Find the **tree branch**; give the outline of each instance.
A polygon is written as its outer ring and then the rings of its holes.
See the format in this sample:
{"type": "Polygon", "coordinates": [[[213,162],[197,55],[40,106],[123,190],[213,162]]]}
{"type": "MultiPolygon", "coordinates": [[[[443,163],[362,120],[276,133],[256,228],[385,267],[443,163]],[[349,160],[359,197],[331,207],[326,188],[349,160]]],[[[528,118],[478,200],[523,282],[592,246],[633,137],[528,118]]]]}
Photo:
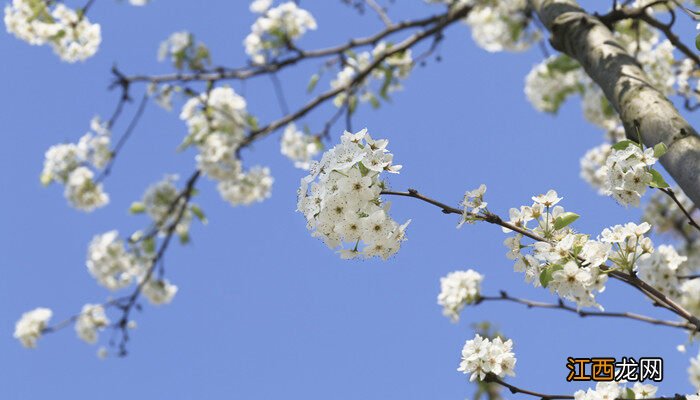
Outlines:
{"type": "MultiPolygon", "coordinates": [[[[644,294],[654,302],[654,304],[665,308],[686,320],[694,326],[694,330],[700,330],[700,319],[693,315],[683,307],[647,283],[640,279],[635,275],[625,273],[610,267],[602,265],[600,269],[615,278],[630,285],[644,294]]],[[[415,198],[441,208],[443,213],[448,214],[457,214],[461,215],[462,211],[421,194],[416,189],[410,189],[406,192],[386,191],[382,191],[381,194],[386,195],[392,195],[415,198]]],[[[536,241],[543,242],[550,242],[546,238],[542,237],[527,230],[502,220],[499,216],[488,211],[485,216],[478,216],[477,219],[506,228],[519,233],[536,241]]]]}
{"type": "Polygon", "coordinates": [[[655,325],[659,325],[690,330],[694,330],[694,327],[688,323],[658,319],[647,316],[634,313],[624,312],[612,312],[579,310],[574,307],[565,304],[561,299],[556,303],[551,303],[539,302],[510,296],[507,292],[501,291],[499,296],[480,296],[474,304],[477,305],[483,302],[492,301],[508,301],[524,305],[528,308],[534,308],[557,309],[568,311],[576,314],[582,317],[602,317],[623,318],[635,320],[655,325]]]}

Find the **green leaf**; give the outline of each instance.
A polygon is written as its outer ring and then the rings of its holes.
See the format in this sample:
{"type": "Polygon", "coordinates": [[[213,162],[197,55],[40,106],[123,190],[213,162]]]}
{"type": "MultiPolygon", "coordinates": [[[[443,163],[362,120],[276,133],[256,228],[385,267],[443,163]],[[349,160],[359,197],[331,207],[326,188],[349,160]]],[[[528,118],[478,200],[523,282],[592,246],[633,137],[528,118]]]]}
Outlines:
{"type": "Polygon", "coordinates": [[[366,176],[370,171],[361,161],[358,165],[362,176],[366,176]]]}
{"type": "Polygon", "coordinates": [[[659,158],[664,155],[667,151],[668,149],[664,142],[660,142],[654,146],[654,157],[659,158]]]}
{"type": "Polygon", "coordinates": [[[138,214],[143,213],[146,209],[146,207],[144,203],[140,202],[133,202],[130,207],[129,209],[129,213],[134,214],[138,214]]]}
{"type": "Polygon", "coordinates": [[[246,117],[246,121],[248,125],[249,125],[251,129],[256,130],[260,127],[259,126],[257,118],[255,116],[248,114],[246,117]]]}
{"type": "Polygon", "coordinates": [[[356,96],[352,95],[348,100],[348,111],[351,115],[354,114],[358,104],[358,100],[356,96]]]}
{"type": "Polygon", "coordinates": [[[699,33],[696,37],[695,42],[696,47],[699,51],[700,49],[700,35],[699,33]]]}
{"type": "Polygon", "coordinates": [[[550,265],[543,270],[540,275],[540,282],[545,289],[551,281],[552,281],[554,272],[558,271],[564,268],[560,265],[550,265]]]}
{"type": "Polygon", "coordinates": [[[668,188],[670,185],[666,182],[661,174],[657,171],[651,168],[650,172],[652,175],[652,180],[649,185],[650,186],[656,188],[668,188]]]}
{"type": "Polygon", "coordinates": [[[311,77],[309,82],[307,86],[307,93],[309,93],[313,91],[320,79],[320,75],[318,74],[313,74],[311,77]]]}
{"type": "Polygon", "coordinates": [[[546,288],[551,281],[552,279],[552,271],[549,269],[544,269],[541,273],[539,278],[541,284],[543,288],[546,288]]]}
{"type": "Polygon", "coordinates": [[[190,236],[188,232],[183,232],[178,235],[180,243],[184,245],[189,243],[190,241],[190,236]]]}
{"type": "Polygon", "coordinates": [[[190,207],[190,209],[195,216],[205,225],[208,221],[205,215],[201,209],[198,205],[192,204],[190,207]]]}
{"type": "Polygon", "coordinates": [[[147,237],[143,242],[143,249],[148,253],[153,253],[155,250],[155,241],[153,237],[147,237]]]}
{"type": "Polygon", "coordinates": [[[578,219],[581,216],[572,212],[565,212],[557,217],[554,222],[554,229],[558,230],[563,228],[569,225],[578,219]]]}
{"type": "Polygon", "coordinates": [[[388,92],[393,79],[393,70],[389,69],[385,69],[384,72],[384,80],[380,89],[380,95],[383,99],[388,100],[388,92]]]}
{"type": "Polygon", "coordinates": [[[551,61],[546,64],[547,68],[550,72],[553,71],[559,71],[563,73],[569,72],[580,68],[580,64],[576,60],[565,55],[562,55],[555,58],[551,61]]]}
{"type": "Polygon", "coordinates": [[[640,146],[637,142],[627,139],[614,144],[612,147],[615,150],[623,150],[627,148],[627,147],[631,145],[640,146]]]}
{"type": "Polygon", "coordinates": [[[630,388],[626,388],[626,398],[629,399],[635,399],[635,395],[634,391],[630,388]]]}

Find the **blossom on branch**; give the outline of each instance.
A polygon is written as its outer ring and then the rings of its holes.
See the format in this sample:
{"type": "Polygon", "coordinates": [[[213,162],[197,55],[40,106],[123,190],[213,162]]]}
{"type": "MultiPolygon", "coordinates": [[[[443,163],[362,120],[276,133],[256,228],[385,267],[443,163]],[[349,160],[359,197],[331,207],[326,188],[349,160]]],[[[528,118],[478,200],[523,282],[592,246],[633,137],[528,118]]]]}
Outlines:
{"type": "Polygon", "coordinates": [[[346,132],[342,135],[340,144],[325,152],[320,162],[314,162],[311,167],[310,174],[302,179],[298,195],[297,211],[303,213],[307,221],[307,228],[312,232],[312,236],[322,238],[328,247],[335,249],[348,242],[350,247],[342,249],[340,253],[343,258],[368,257],[379,256],[386,259],[396,253],[405,237],[404,233],[409,221],[401,226],[388,215],[389,204],[382,202],[379,196],[386,184],[379,179],[382,172],[397,173],[401,166],[393,164],[393,156],[386,148],[388,140],[373,140],[366,129],[354,134],[346,132]],[[360,243],[365,244],[361,249],[360,243]]]}
{"type": "Polygon", "coordinates": [[[484,380],[487,374],[493,374],[501,378],[507,375],[511,376],[515,376],[514,368],[517,360],[512,350],[513,344],[512,340],[503,341],[499,336],[492,340],[481,337],[478,333],[473,339],[467,341],[462,350],[462,358],[458,370],[466,374],[472,374],[469,381],[484,380]]]}
{"type": "Polygon", "coordinates": [[[481,286],[484,276],[474,270],[470,269],[465,271],[457,271],[450,273],[440,279],[440,284],[441,290],[437,299],[439,305],[443,307],[443,315],[450,318],[452,322],[459,322],[459,314],[466,305],[471,304],[478,300],[481,290],[481,286]]]}

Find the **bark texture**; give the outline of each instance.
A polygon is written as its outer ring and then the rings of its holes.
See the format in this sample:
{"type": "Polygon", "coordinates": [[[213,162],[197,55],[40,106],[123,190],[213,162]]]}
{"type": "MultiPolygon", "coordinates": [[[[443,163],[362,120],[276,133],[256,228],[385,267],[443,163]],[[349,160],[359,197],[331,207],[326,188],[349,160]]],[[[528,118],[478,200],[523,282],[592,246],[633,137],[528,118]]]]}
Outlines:
{"type": "Polygon", "coordinates": [[[600,86],[622,120],[629,138],[637,140],[635,122],[639,126],[643,142],[648,147],[663,141],[668,147],[668,152],[659,161],[695,204],[700,205],[700,138],[695,130],[680,114],[671,102],[660,92],[651,85],[648,78],[634,57],[629,54],[615,39],[611,31],[595,17],[587,13],[572,0],[531,0],[532,5],[539,18],[551,33],[550,41],[554,48],[576,59],[582,66],[588,75],[600,86]]]}

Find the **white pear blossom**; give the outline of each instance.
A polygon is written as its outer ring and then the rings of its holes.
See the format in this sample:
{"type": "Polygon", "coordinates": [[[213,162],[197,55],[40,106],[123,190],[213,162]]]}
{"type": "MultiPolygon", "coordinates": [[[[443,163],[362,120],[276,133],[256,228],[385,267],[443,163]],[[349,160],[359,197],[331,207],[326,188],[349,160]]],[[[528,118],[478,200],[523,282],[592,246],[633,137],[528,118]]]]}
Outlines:
{"type": "Polygon", "coordinates": [[[700,391],[700,353],[698,356],[690,360],[690,365],[687,371],[689,376],[689,380],[692,385],[696,388],[696,390],[700,391]]]}
{"type": "MultiPolygon", "coordinates": [[[[562,207],[557,205],[562,199],[553,189],[544,194],[532,197],[534,204],[510,209],[510,224],[547,239],[528,245],[522,243],[523,235],[519,233],[503,242],[509,249],[506,257],[515,260],[514,271],[525,273],[525,280],[536,287],[543,286],[565,299],[575,302],[578,308],[587,307],[603,308],[595,301],[595,292],[603,292],[608,277],[600,269],[610,257],[612,245],[606,242],[589,239],[588,235],[575,233],[568,225],[579,216],[572,213],[566,213],[562,207]]],[[[504,233],[511,232],[509,228],[503,228],[504,233]]]]}
{"type": "Polygon", "coordinates": [[[37,340],[41,337],[44,329],[48,327],[48,323],[52,315],[52,311],[49,309],[40,307],[28,312],[24,313],[15,325],[14,338],[19,340],[24,347],[29,348],[35,348],[37,340]]]}
{"type": "Polygon", "coordinates": [[[77,209],[87,212],[90,212],[98,208],[105,206],[109,201],[109,196],[103,190],[102,184],[94,182],[94,175],[92,171],[85,167],[78,167],[70,174],[66,183],[64,193],[64,197],[68,200],[69,204],[77,209]]]}
{"type": "Polygon", "coordinates": [[[513,343],[510,339],[504,342],[499,336],[491,340],[484,338],[477,334],[473,339],[466,342],[462,350],[462,357],[458,371],[468,374],[472,374],[469,381],[477,380],[482,381],[490,373],[502,378],[507,375],[514,376],[514,369],[517,359],[512,351],[513,343]]]}
{"type": "Polygon", "coordinates": [[[441,290],[437,299],[439,305],[443,307],[443,315],[450,318],[454,322],[459,322],[459,314],[466,305],[471,304],[479,298],[481,287],[481,283],[485,277],[476,271],[470,269],[465,271],[457,271],[450,273],[440,279],[441,290]]]}
{"type": "Polygon", "coordinates": [[[614,400],[622,397],[623,389],[619,383],[615,382],[600,382],[596,384],[595,389],[590,388],[585,391],[581,390],[574,392],[574,400],[614,400]]]}
{"type": "Polygon", "coordinates": [[[251,12],[256,13],[263,13],[268,10],[271,6],[273,2],[272,0],[253,0],[250,5],[249,7],[251,12]]]}
{"type": "Polygon", "coordinates": [[[612,150],[612,146],[606,143],[589,150],[580,160],[580,177],[590,184],[593,188],[597,190],[599,194],[606,194],[605,187],[607,180],[606,170],[602,168],[605,164],[612,150]]]}
{"type": "Polygon", "coordinates": [[[169,59],[175,68],[182,69],[186,67],[192,70],[200,70],[210,63],[210,52],[206,45],[200,42],[195,42],[194,35],[186,31],[173,32],[165,41],[160,44],[158,51],[158,60],[162,61],[169,59]]]}
{"type": "Polygon", "coordinates": [[[658,387],[650,384],[643,384],[639,382],[635,382],[631,390],[635,393],[635,399],[642,399],[653,398],[658,390],[658,387]]]}
{"type": "Polygon", "coordinates": [[[471,191],[467,191],[464,196],[463,200],[460,204],[463,208],[462,218],[460,222],[457,226],[459,228],[465,223],[472,223],[476,221],[476,217],[483,211],[487,211],[487,207],[488,203],[484,201],[484,195],[486,191],[486,185],[482,184],[478,188],[471,191]]]}
{"type": "Polygon", "coordinates": [[[127,251],[123,242],[118,236],[118,232],[113,230],[96,236],[92,240],[88,249],[86,265],[91,275],[103,286],[113,291],[128,286],[132,281],[140,269],[133,254],[127,251]]]}
{"type": "Polygon", "coordinates": [[[306,134],[296,128],[295,124],[291,123],[284,130],[281,141],[281,153],[293,161],[295,166],[298,168],[309,170],[313,157],[314,157],[323,150],[319,137],[306,134]]]}
{"type": "Polygon", "coordinates": [[[649,168],[654,165],[657,160],[654,154],[654,148],[648,148],[643,150],[635,144],[629,144],[628,146],[620,150],[613,148],[601,170],[606,177],[604,187],[605,193],[611,196],[619,203],[626,206],[630,205],[639,206],[641,197],[646,191],[653,178],[649,168]]]}
{"type": "Polygon", "coordinates": [[[149,186],[145,192],[141,202],[143,209],[159,228],[161,234],[165,234],[170,225],[178,218],[180,218],[174,231],[181,237],[186,237],[188,233],[193,217],[192,211],[188,208],[180,213],[181,208],[186,206],[187,201],[181,194],[175,185],[178,175],[166,175],[162,180],[149,186]]]}
{"type": "Polygon", "coordinates": [[[158,51],[158,60],[162,61],[169,57],[173,57],[177,54],[182,52],[192,43],[192,33],[185,31],[173,32],[165,41],[164,40],[161,44],[158,51]]]}
{"type": "Polygon", "coordinates": [[[13,0],[11,5],[6,5],[4,20],[8,32],[32,45],[40,45],[49,44],[57,55],[63,60],[69,62],[83,61],[96,53],[101,42],[101,30],[100,25],[91,23],[85,15],[80,14],[61,3],[52,4],[41,0],[13,0]]]}
{"type": "Polygon", "coordinates": [[[340,144],[325,152],[320,161],[312,164],[309,175],[302,178],[297,208],[306,217],[308,230],[312,231],[312,236],[322,238],[327,246],[333,249],[340,247],[346,242],[350,246],[339,250],[342,258],[368,257],[379,256],[386,259],[398,251],[401,243],[405,238],[404,233],[408,222],[401,226],[388,215],[389,204],[380,202],[379,194],[386,185],[378,179],[383,171],[397,172],[401,167],[393,164],[393,155],[386,150],[387,140],[374,140],[365,129],[357,133],[346,132],[342,135],[340,144]]]}
{"type": "MultiPolygon", "coordinates": [[[[693,315],[700,315],[700,278],[695,278],[683,282],[680,288],[681,294],[681,305],[693,315]]],[[[700,387],[697,388],[700,390],[700,387]]]]}
{"type": "Polygon", "coordinates": [[[678,277],[679,267],[689,258],[679,255],[673,246],[667,245],[660,245],[656,249],[650,256],[641,258],[637,265],[639,277],[647,283],[665,295],[671,298],[678,298],[680,295],[679,290],[681,281],[678,277]]]}
{"type": "Polygon", "coordinates": [[[77,334],[79,338],[87,343],[92,344],[96,343],[98,336],[98,331],[108,326],[110,322],[105,313],[104,307],[102,305],[94,304],[85,304],[76,321],[75,328],[77,334]]]}
{"type": "MultiPolygon", "coordinates": [[[[244,43],[246,52],[254,63],[261,64],[279,55],[287,47],[288,43],[298,39],[308,30],[314,30],[318,27],[315,20],[309,12],[297,6],[295,2],[289,1],[267,10],[251,25],[251,33],[245,38],[244,43]]],[[[251,7],[252,12],[260,12],[266,4],[257,0],[251,7]]]]}
{"type": "Polygon", "coordinates": [[[643,236],[650,230],[651,226],[645,222],[638,225],[631,222],[624,225],[618,225],[602,230],[600,241],[605,243],[609,243],[613,246],[609,259],[622,268],[628,270],[637,269],[638,262],[644,262],[654,251],[654,247],[650,238],[643,236]]]}
{"type": "Polygon", "coordinates": [[[142,293],[149,301],[152,305],[158,305],[169,304],[173,299],[178,290],[178,287],[170,283],[164,279],[156,279],[150,278],[142,287],[142,293]]]}
{"type": "Polygon", "coordinates": [[[352,86],[353,92],[358,94],[348,98],[348,91],[344,90],[335,97],[333,102],[336,107],[340,107],[357,99],[361,102],[368,102],[375,108],[380,107],[379,98],[387,99],[391,93],[402,89],[402,80],[408,78],[414,64],[411,49],[396,51],[391,44],[383,41],[378,43],[372,51],[364,51],[359,53],[347,52],[344,58],[342,67],[334,79],[330,83],[331,89],[348,89],[352,86]],[[369,74],[365,73],[370,66],[377,62],[377,58],[383,58],[382,62],[374,66],[369,74]],[[355,82],[360,75],[366,75],[359,81],[355,82]],[[377,83],[377,88],[374,88],[373,83],[377,83]]]}
{"type": "Polygon", "coordinates": [[[528,0],[485,0],[476,2],[466,18],[466,23],[472,28],[472,36],[477,45],[490,52],[509,51],[525,51],[538,40],[539,36],[537,32],[528,28],[531,19],[527,14],[528,0]]]}
{"type": "Polygon", "coordinates": [[[576,61],[564,55],[551,56],[533,67],[526,77],[525,82],[525,93],[528,99],[534,108],[540,111],[552,113],[557,112],[560,106],[569,95],[581,92],[583,88],[581,83],[583,74],[579,65],[576,61]]]}
{"type": "Polygon", "coordinates": [[[219,132],[231,135],[237,145],[244,137],[245,130],[248,125],[247,120],[246,101],[231,88],[227,86],[214,88],[188,100],[182,108],[180,119],[184,120],[188,127],[189,135],[185,142],[199,144],[203,143],[207,135],[215,132],[219,132]]]}
{"type": "Polygon", "coordinates": [[[235,178],[222,181],[216,186],[222,198],[234,206],[241,205],[249,205],[256,202],[260,202],[270,197],[274,179],[270,174],[270,170],[266,167],[254,166],[248,171],[239,173],[235,178]]]}
{"type": "Polygon", "coordinates": [[[94,173],[89,167],[98,170],[105,168],[112,157],[110,146],[111,133],[106,123],[101,121],[100,117],[94,117],[90,122],[91,130],[81,137],[78,143],[59,144],[52,146],[46,151],[44,165],[40,180],[45,186],[53,182],[65,185],[64,194],[70,205],[82,211],[90,212],[109,203],[109,197],[104,191],[101,183],[95,182],[94,173]]]}

